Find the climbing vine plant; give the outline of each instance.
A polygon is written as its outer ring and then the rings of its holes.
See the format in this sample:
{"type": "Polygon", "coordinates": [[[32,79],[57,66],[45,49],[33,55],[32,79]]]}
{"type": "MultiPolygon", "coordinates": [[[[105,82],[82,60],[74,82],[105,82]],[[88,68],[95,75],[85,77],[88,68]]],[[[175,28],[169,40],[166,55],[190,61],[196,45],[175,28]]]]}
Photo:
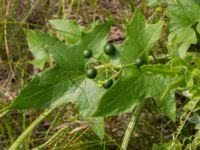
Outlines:
{"type": "MultiPolygon", "coordinates": [[[[43,70],[46,61],[51,64],[49,69],[35,75],[28,85],[26,85],[13,103],[8,107],[8,111],[16,109],[39,108],[47,108],[52,109],[63,104],[71,102],[75,104],[79,108],[80,116],[85,119],[89,118],[102,124],[104,117],[122,114],[128,112],[133,112],[132,118],[124,138],[121,149],[126,149],[128,144],[129,137],[133,130],[136,124],[140,114],[144,107],[146,102],[152,98],[168,118],[169,117],[174,123],[176,120],[176,104],[175,93],[178,93],[188,98],[188,102],[184,107],[185,113],[181,119],[180,126],[177,130],[172,141],[161,146],[154,145],[152,149],[160,149],[181,148],[182,146],[177,138],[189,116],[194,112],[199,110],[200,88],[200,59],[199,55],[200,19],[200,6],[196,1],[190,0],[173,0],[168,2],[168,15],[171,19],[169,24],[161,20],[153,24],[148,23],[139,9],[136,9],[130,22],[126,28],[125,40],[121,44],[111,43],[107,40],[112,21],[107,21],[101,24],[97,23],[93,24],[90,28],[84,28],[72,21],[60,20],[50,20],[50,24],[56,33],[58,38],[47,33],[33,30],[26,30],[27,39],[30,50],[35,58],[31,63],[43,70]],[[164,26],[169,28],[169,33],[166,45],[168,50],[167,54],[154,55],[153,49],[160,39],[161,33],[164,26]],[[198,48],[194,50],[190,46],[196,44],[198,48]],[[65,40],[68,44],[62,41],[65,40]]],[[[95,129],[94,130],[100,138],[103,138],[103,126],[95,129]]],[[[198,143],[198,138],[194,138],[194,142],[198,143]]]]}

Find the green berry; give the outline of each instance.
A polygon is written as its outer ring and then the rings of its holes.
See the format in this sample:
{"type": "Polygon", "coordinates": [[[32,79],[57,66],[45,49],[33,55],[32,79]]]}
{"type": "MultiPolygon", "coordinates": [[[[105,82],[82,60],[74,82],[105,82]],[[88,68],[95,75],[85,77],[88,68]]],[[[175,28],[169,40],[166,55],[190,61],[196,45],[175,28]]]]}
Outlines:
{"type": "Polygon", "coordinates": [[[95,68],[91,68],[87,70],[86,74],[88,78],[94,79],[95,78],[97,74],[97,70],[95,68]]]}
{"type": "Polygon", "coordinates": [[[104,50],[105,54],[110,55],[111,55],[115,54],[116,48],[115,50],[115,46],[111,43],[109,43],[105,46],[104,50]]]}
{"type": "Polygon", "coordinates": [[[83,52],[83,56],[86,58],[91,58],[92,56],[92,51],[90,50],[84,50],[83,52]]]}
{"type": "Polygon", "coordinates": [[[137,58],[135,62],[135,65],[138,67],[142,66],[144,63],[144,59],[138,58],[137,58]]]}
{"type": "Polygon", "coordinates": [[[103,82],[103,87],[106,89],[110,88],[112,86],[113,82],[112,78],[111,80],[107,80],[103,82]]]}

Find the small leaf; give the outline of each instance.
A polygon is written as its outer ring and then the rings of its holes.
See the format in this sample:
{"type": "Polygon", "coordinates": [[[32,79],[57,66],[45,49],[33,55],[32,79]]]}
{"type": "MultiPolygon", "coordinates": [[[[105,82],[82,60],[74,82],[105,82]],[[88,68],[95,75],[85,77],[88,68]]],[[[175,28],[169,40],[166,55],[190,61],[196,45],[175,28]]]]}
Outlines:
{"type": "Polygon", "coordinates": [[[168,6],[168,12],[170,19],[171,17],[170,26],[170,33],[168,39],[168,48],[173,56],[178,56],[182,58],[186,57],[186,53],[189,48],[191,44],[196,44],[197,42],[197,38],[194,30],[192,29],[192,25],[194,25],[200,18],[200,6],[196,3],[194,1],[188,0],[178,0],[174,1],[170,1],[168,6]]]}
{"type": "Polygon", "coordinates": [[[168,13],[171,19],[170,26],[171,24],[170,31],[175,30],[182,27],[189,27],[193,25],[195,23],[200,19],[200,8],[198,4],[191,0],[177,0],[175,1],[173,0],[169,2],[168,13]]]}
{"type": "Polygon", "coordinates": [[[179,29],[178,29],[170,33],[170,35],[168,37],[168,48],[170,51],[171,55],[176,56],[180,56],[178,57],[184,58],[186,54],[186,53],[189,48],[191,44],[196,44],[197,42],[196,34],[194,30],[190,27],[184,27],[179,29]]]}

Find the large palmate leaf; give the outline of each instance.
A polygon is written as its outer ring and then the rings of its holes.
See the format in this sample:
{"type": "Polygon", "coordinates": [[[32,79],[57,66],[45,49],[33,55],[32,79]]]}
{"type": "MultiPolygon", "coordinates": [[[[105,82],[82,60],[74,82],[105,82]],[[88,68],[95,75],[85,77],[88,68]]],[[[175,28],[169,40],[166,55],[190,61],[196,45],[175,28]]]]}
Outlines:
{"type": "MultiPolygon", "coordinates": [[[[108,34],[109,29],[111,25],[111,22],[106,22],[106,23],[95,26],[90,31],[82,33],[82,37],[80,41],[75,45],[71,46],[67,46],[62,42],[55,38],[45,33],[40,32],[36,31],[28,31],[34,34],[36,39],[40,38],[46,40],[41,40],[40,42],[46,52],[47,51],[52,57],[56,63],[55,67],[48,70],[35,76],[31,82],[24,88],[14,102],[8,107],[11,109],[35,108],[50,107],[54,107],[60,104],[65,100],[65,102],[70,101],[70,99],[65,99],[70,91],[75,88],[75,89],[80,88],[83,93],[79,92],[80,95],[87,92],[88,89],[82,88],[80,84],[81,82],[85,83],[92,84],[92,81],[88,83],[85,79],[84,71],[86,62],[82,55],[83,50],[87,49],[90,44],[95,40],[97,44],[92,44],[96,46],[100,43],[99,48],[103,49],[102,39],[100,37],[98,42],[96,38],[99,34],[104,33],[104,37],[102,34],[101,37],[105,40],[104,45],[106,42],[106,38],[108,34]]],[[[91,50],[95,50],[95,47],[90,46],[91,50]]],[[[81,112],[84,114],[88,111],[86,108],[85,112],[81,112]]],[[[81,96],[77,96],[77,98],[81,99],[81,96]]],[[[90,106],[88,103],[88,105],[84,103],[85,106],[90,106]]],[[[84,107],[81,104],[80,107],[84,107]]]]}
{"type": "Polygon", "coordinates": [[[142,56],[148,53],[150,49],[152,49],[158,39],[159,39],[163,23],[162,21],[155,24],[147,24],[144,17],[141,12],[137,9],[129,25],[127,26],[126,31],[126,39],[124,43],[118,47],[120,51],[121,57],[120,59],[122,64],[126,64],[133,63],[137,58],[142,56]]]}
{"type": "Polygon", "coordinates": [[[123,77],[108,91],[104,94],[100,102],[97,110],[94,115],[97,116],[103,116],[116,115],[122,113],[131,111],[135,106],[139,102],[149,97],[153,97],[163,110],[167,116],[173,120],[174,122],[175,118],[175,107],[174,94],[171,90],[164,95],[164,98],[163,96],[164,92],[168,90],[168,86],[171,81],[168,79],[166,79],[159,75],[147,75],[141,72],[140,70],[136,69],[130,69],[126,70],[127,74],[123,77]]]}
{"type": "MultiPolygon", "coordinates": [[[[175,120],[175,109],[174,94],[172,91],[168,91],[168,84],[172,81],[165,79],[159,75],[146,75],[138,69],[133,66],[126,69],[124,69],[125,75],[113,86],[107,91],[105,93],[101,99],[97,110],[94,114],[94,116],[104,116],[115,115],[126,112],[130,111],[141,101],[149,97],[154,97],[156,101],[161,107],[167,116],[168,116],[173,120],[175,120]],[[162,96],[164,92],[168,93],[162,96]]],[[[144,16],[137,9],[131,22],[127,28],[127,38],[123,44],[117,47],[120,51],[121,61],[122,64],[129,64],[134,62],[136,58],[140,57],[145,54],[147,54],[154,45],[159,38],[161,30],[163,24],[162,22],[152,25],[146,24],[144,16]]]]}
{"type": "Polygon", "coordinates": [[[169,3],[169,9],[168,7],[169,13],[169,15],[171,19],[170,24],[170,34],[168,40],[168,47],[172,54],[178,56],[182,58],[186,56],[185,55],[187,51],[191,44],[196,44],[197,42],[197,40],[195,32],[192,27],[200,18],[200,6],[192,0],[171,0],[169,3]]]}
{"type": "MultiPolygon", "coordinates": [[[[98,87],[94,81],[85,78],[84,69],[85,71],[85,64],[86,62],[82,55],[83,51],[89,47],[93,52],[97,52],[96,48],[103,49],[107,41],[107,37],[111,22],[106,22],[106,23],[99,25],[94,26],[90,31],[86,32],[82,32],[81,36],[81,40],[76,45],[70,46],[65,45],[64,43],[53,37],[45,33],[33,31],[28,31],[27,38],[29,43],[29,47],[36,50],[39,48],[42,57],[46,55],[50,56],[54,59],[56,63],[55,67],[51,68],[46,71],[35,76],[31,82],[24,88],[14,102],[10,105],[9,109],[37,108],[56,107],[64,103],[71,102],[75,103],[79,108],[81,117],[85,118],[89,116],[95,109],[97,105],[100,98],[104,91],[98,87]]],[[[90,119],[92,126],[93,131],[102,139],[103,137],[104,125],[103,127],[104,122],[103,118],[99,117],[90,119]],[[100,126],[97,126],[97,121],[100,126]]],[[[40,59],[45,62],[47,58],[40,59]]],[[[40,55],[33,51],[36,55],[40,55]]]]}

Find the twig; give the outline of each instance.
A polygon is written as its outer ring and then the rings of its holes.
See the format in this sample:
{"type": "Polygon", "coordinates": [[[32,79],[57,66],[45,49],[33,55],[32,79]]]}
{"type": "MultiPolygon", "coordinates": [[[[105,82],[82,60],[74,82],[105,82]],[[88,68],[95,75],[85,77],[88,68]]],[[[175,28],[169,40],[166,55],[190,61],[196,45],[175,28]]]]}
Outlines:
{"type": "Polygon", "coordinates": [[[133,113],[131,117],[131,119],[125,133],[122,144],[120,150],[127,150],[129,141],[132,134],[137,124],[138,120],[139,117],[146,103],[147,99],[145,99],[141,101],[138,105],[136,109],[133,113]]]}

